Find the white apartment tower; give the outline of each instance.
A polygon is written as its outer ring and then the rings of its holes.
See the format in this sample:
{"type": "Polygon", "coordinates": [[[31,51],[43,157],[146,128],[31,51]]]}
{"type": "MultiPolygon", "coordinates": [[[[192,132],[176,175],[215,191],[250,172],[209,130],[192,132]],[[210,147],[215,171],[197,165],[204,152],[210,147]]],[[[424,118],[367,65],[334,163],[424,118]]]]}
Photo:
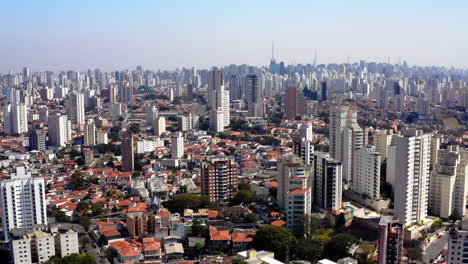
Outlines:
{"type": "Polygon", "coordinates": [[[450,229],[449,235],[448,252],[448,256],[445,262],[452,264],[459,264],[468,263],[468,255],[465,253],[468,252],[468,243],[465,242],[468,240],[468,219],[463,219],[460,223],[454,224],[456,225],[450,229]]]}
{"type": "Polygon", "coordinates": [[[154,121],[153,127],[155,136],[156,135],[159,136],[165,132],[166,130],[166,121],[165,117],[161,116],[158,116],[154,121]]]}
{"type": "Polygon", "coordinates": [[[277,199],[279,207],[284,209],[288,209],[288,194],[291,190],[290,183],[291,179],[300,178],[307,178],[307,181],[310,181],[308,167],[305,166],[301,158],[292,154],[288,154],[283,157],[283,160],[278,166],[277,183],[278,181],[277,199]]]}
{"type": "Polygon", "coordinates": [[[376,151],[380,153],[382,162],[386,160],[387,158],[388,152],[388,148],[391,143],[391,142],[393,135],[393,130],[388,129],[390,130],[381,130],[373,135],[373,143],[376,147],[376,151]]]}
{"type": "Polygon", "coordinates": [[[71,139],[71,122],[67,118],[67,116],[56,113],[49,116],[48,131],[49,145],[55,147],[62,147],[66,145],[71,139]]]}
{"type": "Polygon", "coordinates": [[[5,240],[8,240],[8,231],[9,231],[15,228],[31,228],[36,224],[47,224],[45,193],[45,184],[43,178],[32,178],[30,173],[26,173],[24,167],[16,167],[16,173],[11,173],[11,179],[3,180],[0,183],[0,198],[2,213],[2,227],[4,231],[4,236],[5,240]]]}
{"type": "Polygon", "coordinates": [[[468,179],[465,178],[468,176],[468,152],[459,150],[458,146],[452,145],[445,149],[439,150],[438,161],[434,168],[430,180],[429,210],[431,214],[436,215],[442,218],[447,218],[456,211],[461,215],[465,215],[466,209],[466,198],[468,195],[468,179]]]}
{"type": "Polygon", "coordinates": [[[72,91],[68,96],[68,98],[66,104],[67,114],[69,118],[72,123],[80,125],[84,125],[85,123],[85,110],[84,97],[83,93],[78,92],[76,91],[72,91]]]}
{"type": "Polygon", "coordinates": [[[388,163],[387,166],[392,166],[395,170],[395,181],[394,185],[395,195],[395,203],[394,215],[407,226],[414,224],[425,219],[427,215],[428,205],[429,174],[431,145],[431,134],[424,134],[420,131],[413,128],[403,128],[402,132],[402,136],[395,139],[396,150],[396,156],[391,163],[388,163]]]}
{"type": "Polygon", "coordinates": [[[184,153],[184,141],[183,134],[180,132],[176,132],[173,136],[172,134],[171,143],[171,157],[174,159],[179,159],[183,157],[184,153]]]}
{"type": "Polygon", "coordinates": [[[4,126],[4,132],[7,134],[13,134],[17,133],[19,134],[28,132],[27,117],[27,109],[25,104],[19,103],[12,103],[4,106],[3,110],[4,126]]]}
{"type": "Polygon", "coordinates": [[[223,76],[222,72],[214,70],[209,72],[208,79],[208,103],[211,108],[210,115],[210,129],[217,132],[224,131],[224,128],[229,125],[230,121],[229,102],[229,91],[225,90],[223,76]]]}
{"type": "Polygon", "coordinates": [[[110,115],[111,115],[113,119],[118,119],[121,115],[122,117],[122,104],[118,102],[112,102],[110,105],[110,115]]]}
{"type": "Polygon", "coordinates": [[[361,148],[359,148],[355,151],[354,164],[353,166],[354,172],[353,191],[362,195],[364,195],[371,199],[377,199],[380,195],[380,174],[381,157],[380,153],[376,152],[374,146],[369,145],[361,148]]]}

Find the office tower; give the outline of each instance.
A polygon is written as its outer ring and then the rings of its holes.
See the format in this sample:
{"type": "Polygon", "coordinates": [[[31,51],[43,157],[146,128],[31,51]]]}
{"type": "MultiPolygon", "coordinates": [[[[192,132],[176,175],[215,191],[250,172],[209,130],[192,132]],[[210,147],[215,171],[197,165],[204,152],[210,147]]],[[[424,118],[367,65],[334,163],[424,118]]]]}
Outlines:
{"type": "Polygon", "coordinates": [[[133,134],[129,132],[125,132],[123,136],[122,143],[122,170],[128,172],[130,172],[134,170],[134,153],[133,138],[133,134]]]}
{"type": "Polygon", "coordinates": [[[133,86],[128,83],[130,82],[125,81],[121,83],[119,87],[120,101],[121,102],[125,104],[134,102],[133,101],[133,86]]]}
{"type": "Polygon", "coordinates": [[[313,167],[314,167],[315,178],[313,192],[314,190],[314,202],[318,207],[331,210],[339,210],[342,206],[342,166],[341,162],[335,160],[325,153],[314,153],[313,167]]]}
{"type": "Polygon", "coordinates": [[[209,158],[201,163],[201,193],[208,196],[211,201],[218,203],[223,203],[232,198],[235,192],[235,188],[238,184],[238,166],[233,159],[227,158],[209,158]]]}
{"type": "Polygon", "coordinates": [[[45,184],[43,178],[32,178],[30,173],[27,174],[24,167],[16,167],[16,173],[12,173],[10,179],[2,180],[0,183],[0,205],[2,212],[2,226],[5,240],[9,239],[8,232],[15,228],[22,228],[29,229],[38,224],[47,224],[45,192],[45,184]]]}
{"type": "Polygon", "coordinates": [[[84,133],[84,145],[87,146],[92,146],[96,145],[96,129],[94,121],[88,119],[86,121],[84,133]]]}
{"type": "Polygon", "coordinates": [[[403,227],[397,220],[393,220],[393,216],[382,216],[379,223],[378,236],[378,264],[398,264],[402,263],[403,251],[404,235],[404,231],[403,227]]]}
{"type": "Polygon", "coordinates": [[[3,107],[4,131],[7,134],[14,134],[18,133],[19,134],[28,132],[27,116],[27,112],[26,105],[21,103],[10,103],[3,107]]]}
{"type": "Polygon", "coordinates": [[[191,102],[192,101],[194,96],[193,95],[193,84],[187,84],[186,98],[187,102],[191,102]]]}
{"type": "Polygon", "coordinates": [[[353,191],[371,199],[376,199],[380,197],[380,173],[381,158],[380,153],[376,152],[374,146],[368,145],[368,146],[359,148],[355,151],[354,164],[353,166],[354,172],[353,191]]]}
{"type": "Polygon", "coordinates": [[[468,219],[466,218],[460,222],[456,223],[453,227],[450,228],[449,235],[448,252],[448,256],[445,262],[452,264],[462,264],[468,262],[468,255],[465,253],[468,252],[468,243],[465,242],[468,240],[468,219]]]}
{"type": "Polygon", "coordinates": [[[166,121],[165,117],[161,116],[158,116],[154,121],[153,128],[154,126],[154,134],[158,136],[161,136],[166,130],[166,121]]]}
{"type": "Polygon", "coordinates": [[[192,129],[191,115],[190,114],[187,116],[183,115],[177,116],[177,126],[180,131],[188,131],[192,129]]]}
{"type": "Polygon", "coordinates": [[[468,175],[468,152],[466,151],[459,150],[459,147],[455,145],[451,145],[444,149],[439,150],[438,160],[430,177],[429,192],[430,190],[429,201],[429,210],[431,214],[446,219],[455,212],[464,217],[466,210],[466,198],[468,195],[468,181],[466,178],[468,175]]]}
{"type": "Polygon", "coordinates": [[[114,102],[110,104],[110,115],[111,115],[113,119],[117,119],[122,116],[122,104],[118,102],[114,102]]]}
{"type": "Polygon", "coordinates": [[[245,83],[246,81],[245,87],[246,95],[245,97],[248,108],[248,112],[249,116],[256,117],[255,112],[255,108],[258,103],[262,102],[262,93],[261,80],[259,75],[257,74],[249,74],[246,76],[245,83]]]}
{"type": "Polygon", "coordinates": [[[37,129],[30,132],[28,137],[29,141],[29,150],[45,151],[46,149],[46,133],[41,130],[39,130],[37,129]]]}
{"type": "Polygon", "coordinates": [[[396,156],[395,161],[386,165],[395,167],[395,182],[394,186],[395,194],[395,203],[394,215],[407,226],[417,223],[425,219],[427,215],[428,203],[429,171],[430,163],[431,141],[431,135],[423,133],[413,128],[402,128],[402,136],[395,139],[396,145],[396,156]]]}
{"type": "Polygon", "coordinates": [[[385,161],[387,159],[388,151],[388,147],[390,146],[393,135],[393,130],[388,129],[390,130],[381,130],[374,134],[373,137],[373,144],[374,144],[376,148],[376,152],[380,153],[381,157],[381,162],[385,161]]]}
{"type": "Polygon", "coordinates": [[[352,182],[353,176],[353,171],[352,167],[353,163],[354,153],[357,148],[367,145],[368,138],[367,137],[367,131],[360,127],[357,122],[357,111],[348,106],[336,106],[330,109],[330,124],[329,131],[330,135],[329,139],[330,143],[330,154],[332,158],[342,162],[342,171],[344,182],[348,184],[352,182]]]}
{"type": "Polygon", "coordinates": [[[230,100],[238,100],[242,98],[243,97],[243,93],[241,83],[241,78],[239,74],[232,74],[229,79],[229,86],[230,96],[230,100]]]}
{"type": "Polygon", "coordinates": [[[298,90],[297,85],[296,83],[292,81],[288,81],[286,84],[285,101],[285,108],[284,110],[285,114],[285,118],[289,120],[294,120],[298,114],[298,94],[297,96],[298,90]]]}
{"type": "Polygon", "coordinates": [[[27,76],[28,78],[30,76],[30,72],[29,68],[25,67],[23,67],[23,76],[25,80],[27,76]]]}
{"type": "Polygon", "coordinates": [[[74,91],[69,94],[68,97],[66,104],[67,115],[70,120],[73,124],[84,125],[85,121],[84,97],[82,93],[74,91]]]}
{"type": "Polygon", "coordinates": [[[174,159],[179,159],[183,157],[184,153],[184,140],[183,135],[181,132],[177,132],[173,134],[171,140],[171,157],[174,159]]]}
{"type": "Polygon", "coordinates": [[[58,147],[62,147],[66,145],[71,139],[71,122],[67,118],[67,116],[56,113],[49,116],[48,130],[49,146],[58,147]]]}
{"type": "Polygon", "coordinates": [[[155,215],[149,212],[130,212],[126,214],[126,223],[129,234],[131,238],[141,238],[145,237],[150,234],[154,234],[156,226],[156,220],[155,215]]]}

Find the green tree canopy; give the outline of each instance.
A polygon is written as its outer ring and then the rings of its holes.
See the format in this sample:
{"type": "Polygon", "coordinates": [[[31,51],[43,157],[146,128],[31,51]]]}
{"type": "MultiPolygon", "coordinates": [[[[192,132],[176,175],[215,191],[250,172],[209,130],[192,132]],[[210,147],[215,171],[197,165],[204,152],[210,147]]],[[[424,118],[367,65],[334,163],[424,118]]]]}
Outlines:
{"type": "Polygon", "coordinates": [[[167,208],[172,212],[183,213],[184,209],[191,209],[196,210],[200,208],[206,208],[213,207],[214,205],[207,196],[201,195],[196,195],[184,193],[180,193],[172,197],[172,199],[167,201],[163,202],[163,206],[167,208]]]}
{"type": "Polygon", "coordinates": [[[301,238],[297,243],[297,244],[294,249],[296,258],[309,261],[313,263],[314,263],[323,257],[323,255],[325,248],[325,244],[322,240],[318,239],[309,239],[301,238]]]}
{"type": "Polygon", "coordinates": [[[271,251],[275,253],[275,257],[282,261],[287,261],[293,247],[296,243],[296,239],[286,227],[268,226],[262,226],[257,232],[254,238],[253,243],[253,247],[258,250],[266,250],[271,251]]]}
{"type": "Polygon", "coordinates": [[[358,242],[357,238],[351,235],[347,234],[338,234],[333,237],[326,247],[326,255],[333,260],[335,260],[346,257],[348,256],[348,252],[352,245],[358,242]]]}
{"type": "Polygon", "coordinates": [[[255,193],[249,190],[239,190],[233,198],[232,197],[231,204],[234,205],[245,204],[249,204],[255,201],[256,200],[255,193]]]}

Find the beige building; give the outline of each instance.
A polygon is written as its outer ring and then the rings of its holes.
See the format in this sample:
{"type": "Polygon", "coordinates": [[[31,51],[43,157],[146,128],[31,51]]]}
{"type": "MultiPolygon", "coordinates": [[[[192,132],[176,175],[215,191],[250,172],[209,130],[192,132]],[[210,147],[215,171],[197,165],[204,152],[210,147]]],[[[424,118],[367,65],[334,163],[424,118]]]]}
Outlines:
{"type": "Polygon", "coordinates": [[[154,126],[154,134],[158,136],[159,136],[165,132],[166,130],[166,119],[164,117],[160,116],[154,120],[153,128],[154,126]]]}
{"type": "Polygon", "coordinates": [[[375,145],[376,149],[376,151],[380,153],[381,157],[381,162],[385,161],[387,158],[388,152],[388,148],[391,143],[393,132],[390,128],[389,130],[381,130],[373,135],[373,145],[375,145]]]}

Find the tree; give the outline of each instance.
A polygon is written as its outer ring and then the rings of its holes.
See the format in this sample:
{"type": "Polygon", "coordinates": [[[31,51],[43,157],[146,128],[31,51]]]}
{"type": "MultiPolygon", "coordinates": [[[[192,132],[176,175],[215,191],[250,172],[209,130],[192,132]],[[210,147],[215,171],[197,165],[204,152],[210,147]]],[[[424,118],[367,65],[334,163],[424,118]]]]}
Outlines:
{"type": "Polygon", "coordinates": [[[455,209],[449,217],[449,220],[455,221],[460,220],[462,220],[462,215],[461,217],[460,213],[456,210],[455,209]]]}
{"type": "Polygon", "coordinates": [[[318,239],[307,239],[301,238],[303,239],[300,239],[295,247],[295,257],[299,259],[307,260],[313,263],[317,262],[322,257],[324,252],[325,246],[324,242],[318,239]]]}
{"type": "Polygon", "coordinates": [[[242,184],[241,182],[238,186],[238,190],[248,190],[250,191],[251,189],[250,184],[242,182],[242,184]]]}
{"type": "Polygon", "coordinates": [[[90,218],[87,216],[80,216],[78,222],[81,226],[82,225],[85,230],[88,231],[91,224],[90,218]]]}
{"type": "Polygon", "coordinates": [[[171,200],[163,202],[163,206],[167,208],[172,212],[183,213],[184,209],[191,209],[196,210],[200,208],[213,208],[214,204],[210,201],[208,197],[203,195],[196,195],[184,193],[180,193],[182,194],[177,194],[173,196],[171,200]]]}
{"type": "Polygon", "coordinates": [[[89,210],[89,204],[86,202],[82,201],[77,204],[77,208],[76,209],[78,212],[85,213],[89,210]]]}
{"type": "Polygon", "coordinates": [[[235,258],[232,260],[232,264],[247,264],[248,262],[243,259],[239,258],[235,258]]]}
{"type": "Polygon", "coordinates": [[[253,247],[258,250],[266,250],[274,252],[276,257],[281,260],[287,262],[290,254],[293,247],[296,243],[296,239],[290,232],[286,227],[268,226],[262,226],[257,232],[254,238],[253,243],[253,247]]]}
{"type": "Polygon", "coordinates": [[[407,257],[408,257],[413,260],[421,260],[422,258],[422,249],[418,246],[419,247],[409,248],[407,250],[407,257]]]}
{"type": "Polygon", "coordinates": [[[296,237],[301,238],[301,237],[310,238],[312,237],[320,226],[320,220],[318,217],[309,215],[304,215],[300,217],[299,217],[297,221],[294,226],[294,233],[296,237]]]}
{"type": "Polygon", "coordinates": [[[139,134],[140,132],[140,125],[137,123],[131,123],[128,128],[128,131],[131,133],[135,134],[139,134]]]}
{"type": "Polygon", "coordinates": [[[102,213],[103,211],[103,204],[101,203],[95,203],[97,204],[92,205],[91,210],[92,210],[92,214],[94,215],[98,215],[102,213]]]}
{"type": "Polygon", "coordinates": [[[255,195],[252,191],[248,190],[239,190],[233,198],[232,197],[231,204],[234,205],[245,204],[249,204],[255,201],[256,199],[255,195]]]}
{"type": "Polygon", "coordinates": [[[60,211],[59,210],[55,216],[55,220],[58,222],[68,222],[66,223],[70,222],[70,217],[65,214],[64,212],[60,211]]]}
{"type": "Polygon", "coordinates": [[[352,245],[358,242],[357,238],[351,235],[347,234],[339,234],[335,236],[334,236],[330,242],[326,245],[326,253],[327,257],[333,260],[335,260],[346,257],[348,256],[348,252],[352,245]]]}
{"type": "Polygon", "coordinates": [[[254,214],[248,214],[245,218],[245,222],[249,223],[253,223],[258,221],[258,216],[254,214]]]}
{"type": "Polygon", "coordinates": [[[80,189],[84,187],[85,187],[85,181],[82,176],[82,173],[80,172],[76,172],[72,174],[71,179],[72,179],[72,183],[75,189],[80,189]]]}
{"type": "Polygon", "coordinates": [[[48,261],[44,262],[44,264],[96,264],[96,260],[94,256],[89,254],[82,254],[74,253],[69,255],[62,258],[55,256],[51,257],[48,261]]]}

